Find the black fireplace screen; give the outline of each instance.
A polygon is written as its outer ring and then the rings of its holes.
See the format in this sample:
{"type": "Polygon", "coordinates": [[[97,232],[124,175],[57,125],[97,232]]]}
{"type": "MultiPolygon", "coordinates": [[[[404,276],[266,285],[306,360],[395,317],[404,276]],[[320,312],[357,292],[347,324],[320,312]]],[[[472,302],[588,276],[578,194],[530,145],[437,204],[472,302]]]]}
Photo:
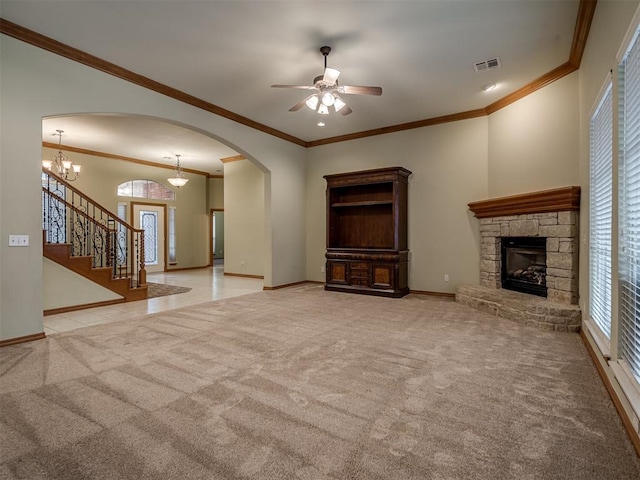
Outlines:
{"type": "Polygon", "coordinates": [[[546,280],[546,237],[503,237],[501,246],[502,262],[502,284],[503,288],[546,297],[547,293],[546,280]]]}

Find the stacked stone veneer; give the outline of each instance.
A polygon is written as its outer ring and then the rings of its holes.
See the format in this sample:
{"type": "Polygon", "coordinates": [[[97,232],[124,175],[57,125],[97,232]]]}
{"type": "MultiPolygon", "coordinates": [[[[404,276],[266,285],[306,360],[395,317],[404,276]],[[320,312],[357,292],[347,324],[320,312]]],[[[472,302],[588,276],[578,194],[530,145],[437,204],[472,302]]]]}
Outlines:
{"type": "Polygon", "coordinates": [[[480,285],[458,285],[456,293],[457,302],[495,315],[539,328],[549,330],[574,332],[579,331],[581,324],[581,311],[577,304],[578,296],[578,211],[560,211],[559,212],[526,214],[480,218],[481,251],[480,256],[480,285]],[[546,237],[546,276],[547,298],[508,290],[501,288],[501,237],[546,237]]]}
{"type": "Polygon", "coordinates": [[[564,211],[563,212],[541,213],[483,218],[479,220],[480,224],[481,249],[480,256],[480,285],[496,289],[501,288],[501,237],[546,237],[546,275],[547,297],[548,301],[569,304],[577,304],[578,296],[578,211],[564,211]]]}

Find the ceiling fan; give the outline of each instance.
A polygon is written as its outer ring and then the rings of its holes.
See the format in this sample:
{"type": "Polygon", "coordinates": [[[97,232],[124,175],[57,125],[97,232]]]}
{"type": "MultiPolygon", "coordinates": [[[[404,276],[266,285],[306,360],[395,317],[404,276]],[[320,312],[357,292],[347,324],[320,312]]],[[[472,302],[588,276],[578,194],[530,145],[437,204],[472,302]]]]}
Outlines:
{"type": "Polygon", "coordinates": [[[331,51],[330,46],[321,46],[320,51],[324,57],[324,74],[316,77],[311,85],[272,85],[271,88],[289,88],[309,90],[316,90],[316,91],[290,108],[289,111],[294,112],[306,106],[320,114],[330,114],[329,107],[344,116],[352,113],[352,109],[341,99],[340,94],[368,95],[375,95],[380,96],[382,93],[382,88],[373,86],[355,86],[339,85],[338,80],[341,71],[327,67],[327,57],[331,51]]]}

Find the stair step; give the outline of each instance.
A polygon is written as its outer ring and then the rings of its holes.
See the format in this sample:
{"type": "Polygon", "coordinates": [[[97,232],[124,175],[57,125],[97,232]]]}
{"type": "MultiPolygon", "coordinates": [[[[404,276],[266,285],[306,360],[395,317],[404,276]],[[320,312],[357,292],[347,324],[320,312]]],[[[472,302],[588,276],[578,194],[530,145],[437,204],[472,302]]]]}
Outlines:
{"type": "Polygon", "coordinates": [[[71,256],[71,244],[61,244],[43,243],[43,255],[47,258],[124,297],[126,301],[133,301],[147,298],[147,286],[131,287],[131,277],[113,277],[113,267],[93,267],[93,256],[71,256]]]}

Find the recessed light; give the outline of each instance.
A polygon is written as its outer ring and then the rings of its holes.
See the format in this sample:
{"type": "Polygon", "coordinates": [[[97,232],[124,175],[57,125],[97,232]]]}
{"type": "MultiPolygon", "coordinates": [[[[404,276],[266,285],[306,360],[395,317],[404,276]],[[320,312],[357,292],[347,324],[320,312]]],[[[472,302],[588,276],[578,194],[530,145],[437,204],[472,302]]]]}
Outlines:
{"type": "Polygon", "coordinates": [[[495,83],[491,83],[493,84],[488,84],[483,87],[483,91],[485,92],[488,92],[493,90],[497,88],[497,84],[495,83]]]}
{"type": "Polygon", "coordinates": [[[323,122],[319,122],[318,121],[317,126],[322,127],[324,127],[326,124],[323,122]]]}

